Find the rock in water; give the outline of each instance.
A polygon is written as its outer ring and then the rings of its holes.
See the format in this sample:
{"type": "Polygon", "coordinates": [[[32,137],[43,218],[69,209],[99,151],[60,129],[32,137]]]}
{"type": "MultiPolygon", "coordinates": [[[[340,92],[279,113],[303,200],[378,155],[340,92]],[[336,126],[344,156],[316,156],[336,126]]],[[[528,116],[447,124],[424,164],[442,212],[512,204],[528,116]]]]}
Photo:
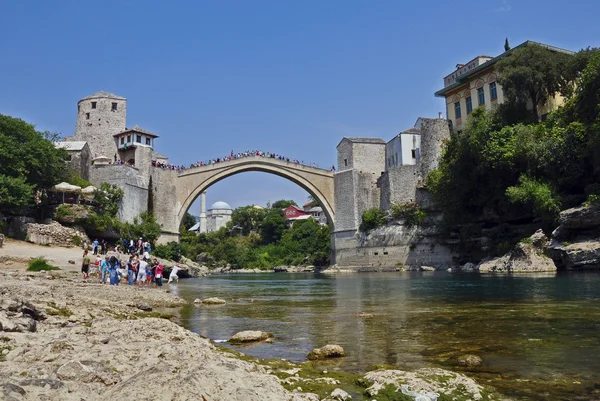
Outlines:
{"type": "Polygon", "coordinates": [[[483,361],[482,358],[476,355],[470,354],[460,356],[457,360],[458,364],[462,366],[473,367],[481,365],[483,361]]]}
{"type": "Polygon", "coordinates": [[[329,344],[323,347],[314,349],[308,354],[308,360],[317,360],[330,358],[341,357],[345,356],[344,349],[339,345],[333,345],[329,344]]]}
{"type": "Polygon", "coordinates": [[[262,341],[268,340],[273,338],[273,334],[269,332],[257,331],[243,331],[237,333],[232,337],[229,340],[230,343],[242,343],[262,341]]]}
{"type": "Polygon", "coordinates": [[[545,248],[548,243],[548,239],[540,229],[530,237],[523,240],[516,245],[513,250],[501,257],[480,263],[477,268],[481,273],[498,272],[537,272],[556,271],[556,266],[552,260],[544,254],[545,248]]]}
{"type": "Polygon", "coordinates": [[[202,300],[201,301],[202,304],[213,305],[220,304],[224,304],[227,302],[224,300],[216,297],[212,297],[210,298],[206,298],[202,300]]]}

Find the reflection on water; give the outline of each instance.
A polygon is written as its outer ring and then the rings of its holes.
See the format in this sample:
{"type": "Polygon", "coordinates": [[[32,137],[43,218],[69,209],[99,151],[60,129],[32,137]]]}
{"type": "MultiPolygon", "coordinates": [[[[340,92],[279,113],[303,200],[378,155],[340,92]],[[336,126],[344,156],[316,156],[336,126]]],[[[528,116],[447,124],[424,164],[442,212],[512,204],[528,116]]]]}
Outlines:
{"type": "Polygon", "coordinates": [[[588,399],[600,377],[600,342],[597,338],[600,327],[600,274],[586,273],[546,275],[487,276],[464,274],[406,272],[402,273],[380,273],[330,276],[313,274],[247,274],[212,276],[207,278],[183,280],[178,286],[172,286],[173,292],[189,300],[216,296],[227,300],[227,304],[219,306],[185,306],[181,313],[183,323],[187,328],[213,340],[223,340],[242,330],[260,330],[274,332],[276,343],[237,347],[243,352],[261,358],[275,357],[303,361],[310,350],[330,343],[341,344],[349,355],[337,362],[339,369],[360,373],[375,364],[389,364],[404,370],[436,365],[457,371],[456,358],[466,352],[481,355],[485,365],[467,373],[518,399],[578,399],[588,399]],[[368,317],[357,317],[360,312],[372,314],[368,317]]]}

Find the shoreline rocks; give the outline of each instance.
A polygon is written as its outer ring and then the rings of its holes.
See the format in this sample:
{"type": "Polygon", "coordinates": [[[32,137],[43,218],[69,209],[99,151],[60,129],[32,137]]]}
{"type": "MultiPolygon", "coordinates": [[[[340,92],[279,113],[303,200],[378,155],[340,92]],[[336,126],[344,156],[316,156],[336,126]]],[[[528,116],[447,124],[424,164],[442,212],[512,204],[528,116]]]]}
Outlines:
{"type": "Polygon", "coordinates": [[[547,272],[556,271],[557,269],[552,259],[545,255],[545,249],[549,242],[542,230],[538,230],[532,236],[525,239],[520,242],[508,253],[501,257],[481,262],[476,268],[480,273],[514,273],[547,272]]]}
{"type": "Polygon", "coordinates": [[[309,360],[319,360],[332,358],[336,358],[345,356],[345,350],[339,345],[335,345],[329,344],[320,348],[316,348],[311,351],[307,356],[309,360]]]}
{"type": "Polygon", "coordinates": [[[274,337],[272,333],[268,332],[248,330],[246,331],[238,332],[228,340],[228,342],[236,344],[242,343],[257,342],[270,340],[274,337]]]}

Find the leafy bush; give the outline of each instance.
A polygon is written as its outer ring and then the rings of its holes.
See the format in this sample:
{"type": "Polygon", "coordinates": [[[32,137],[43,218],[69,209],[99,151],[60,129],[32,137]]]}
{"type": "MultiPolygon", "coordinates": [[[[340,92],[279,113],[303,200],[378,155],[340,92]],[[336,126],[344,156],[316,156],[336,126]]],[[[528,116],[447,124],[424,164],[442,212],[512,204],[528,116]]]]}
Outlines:
{"type": "Polygon", "coordinates": [[[406,203],[400,203],[402,204],[394,203],[391,206],[391,211],[392,217],[396,219],[400,219],[404,220],[404,226],[411,227],[417,225],[422,221],[426,214],[423,210],[419,209],[418,205],[414,202],[408,202],[406,203]]]}
{"type": "Polygon", "coordinates": [[[181,245],[178,242],[172,241],[166,244],[157,245],[152,252],[154,256],[165,259],[178,262],[181,259],[182,253],[181,245]]]}
{"type": "Polygon", "coordinates": [[[115,218],[117,216],[124,193],[116,184],[102,183],[99,189],[94,193],[94,202],[99,210],[99,214],[106,215],[115,218]]]}
{"type": "Polygon", "coordinates": [[[83,240],[80,236],[76,235],[73,235],[72,237],[72,241],[75,246],[82,246],[83,242],[83,240]]]}
{"type": "Polygon", "coordinates": [[[59,218],[64,218],[68,216],[70,214],[68,205],[66,204],[62,204],[58,206],[55,213],[55,217],[61,219],[59,218]]]}
{"type": "Polygon", "coordinates": [[[147,212],[142,212],[139,216],[135,217],[132,223],[126,223],[121,225],[121,233],[123,238],[133,239],[134,238],[142,238],[153,244],[160,235],[161,233],[161,227],[153,215],[147,212]]]}
{"type": "Polygon", "coordinates": [[[514,203],[519,203],[531,206],[535,214],[539,215],[548,221],[552,221],[556,219],[560,210],[560,202],[555,195],[551,187],[546,183],[541,182],[524,175],[519,178],[519,185],[507,188],[506,193],[509,200],[514,203]]]}
{"type": "Polygon", "coordinates": [[[360,226],[360,230],[363,232],[367,232],[375,228],[380,227],[384,225],[386,221],[386,212],[378,208],[373,208],[367,210],[363,212],[362,216],[362,220],[360,226]]]}
{"type": "Polygon", "coordinates": [[[600,195],[594,194],[590,194],[587,199],[584,203],[585,206],[600,206],[600,195]]]}
{"type": "Polygon", "coordinates": [[[30,271],[45,271],[60,270],[59,268],[55,266],[49,265],[45,259],[41,257],[39,257],[29,261],[28,267],[27,270],[30,271]]]}

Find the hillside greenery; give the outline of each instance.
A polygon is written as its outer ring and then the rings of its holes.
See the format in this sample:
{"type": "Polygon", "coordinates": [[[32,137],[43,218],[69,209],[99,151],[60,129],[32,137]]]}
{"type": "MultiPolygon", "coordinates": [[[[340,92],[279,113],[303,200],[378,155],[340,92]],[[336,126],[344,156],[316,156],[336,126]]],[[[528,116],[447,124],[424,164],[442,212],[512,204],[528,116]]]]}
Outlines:
{"type": "Polygon", "coordinates": [[[329,227],[320,225],[312,219],[298,220],[291,227],[283,215],[282,208],[296,203],[284,200],[275,202],[268,208],[258,208],[254,206],[239,207],[233,211],[232,219],[226,226],[215,232],[199,234],[182,230],[180,244],[172,243],[155,247],[153,254],[177,261],[182,255],[194,260],[201,253],[216,266],[222,266],[228,264],[235,269],[248,268],[269,269],[279,265],[308,265],[325,266],[329,264],[330,252],[330,242],[329,227]]]}
{"type": "Polygon", "coordinates": [[[431,172],[427,179],[427,185],[443,212],[445,226],[449,230],[471,224],[529,221],[537,222],[549,232],[554,228],[560,210],[581,204],[589,197],[596,199],[600,192],[600,53],[593,49],[587,49],[568,57],[534,46],[530,46],[517,50],[499,65],[506,75],[500,80],[509,98],[515,99],[516,103],[498,106],[491,112],[479,107],[470,114],[465,129],[452,135],[445,144],[439,168],[431,172]],[[534,116],[525,108],[524,95],[536,92],[538,101],[546,99],[554,90],[566,96],[566,104],[544,117],[544,122],[537,122],[537,112],[534,116]],[[542,54],[547,66],[536,68],[531,58],[542,54]]]}

